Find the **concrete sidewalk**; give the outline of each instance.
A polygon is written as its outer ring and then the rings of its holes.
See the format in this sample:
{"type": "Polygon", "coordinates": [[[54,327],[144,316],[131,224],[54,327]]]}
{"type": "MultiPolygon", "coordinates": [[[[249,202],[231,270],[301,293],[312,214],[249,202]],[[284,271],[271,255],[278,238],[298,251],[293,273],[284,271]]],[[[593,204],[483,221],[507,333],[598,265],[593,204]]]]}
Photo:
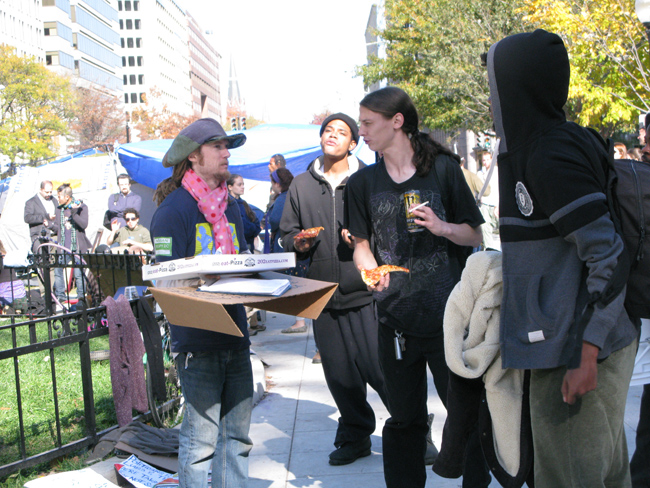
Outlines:
{"type": "MultiPolygon", "coordinates": [[[[369,390],[368,397],[377,417],[377,428],[372,438],[372,455],[345,466],[329,466],[328,455],[334,448],[333,441],[337,426],[338,412],[325,383],[322,366],[310,363],[316,350],[311,325],[307,334],[283,334],[279,331],[293,324],[294,318],[279,314],[267,313],[266,330],[251,338],[253,349],[266,364],[267,395],[253,411],[251,434],[254,443],[249,466],[249,488],[321,487],[328,488],[372,488],[384,486],[382,459],[381,430],[389,415],[376,392],[369,390]]],[[[429,412],[435,414],[432,430],[434,442],[439,448],[446,414],[429,373],[429,412]]],[[[626,432],[631,456],[634,449],[634,438],[642,388],[634,386],[630,391],[626,413],[626,432]]],[[[460,479],[452,480],[439,477],[427,466],[427,487],[446,488],[462,486],[460,479]]],[[[489,487],[501,486],[494,480],[489,487]]]]}
{"type": "MultiPolygon", "coordinates": [[[[249,488],[305,488],[310,487],[333,488],[373,488],[385,486],[383,478],[381,432],[388,413],[375,391],[369,389],[368,398],[377,416],[377,428],[372,438],[372,455],[345,466],[329,466],[328,455],[334,448],[333,441],[337,426],[338,412],[325,383],[322,366],[311,362],[315,349],[311,324],[307,333],[282,334],[280,330],[294,323],[294,317],[267,312],[264,324],[268,328],[251,338],[252,348],[267,367],[263,367],[256,357],[253,362],[257,394],[261,394],[262,376],[265,372],[267,393],[253,410],[250,436],[254,442],[249,465],[249,488]]],[[[626,412],[626,431],[630,456],[634,450],[636,428],[642,387],[631,387],[626,412]]],[[[439,448],[446,414],[429,373],[429,412],[435,414],[432,430],[434,442],[439,448]]],[[[427,488],[442,488],[461,487],[461,480],[441,479],[427,466],[427,488]]],[[[112,458],[91,467],[115,483],[113,464],[119,459],[112,458]]],[[[494,480],[489,487],[501,486],[494,480]]]]}

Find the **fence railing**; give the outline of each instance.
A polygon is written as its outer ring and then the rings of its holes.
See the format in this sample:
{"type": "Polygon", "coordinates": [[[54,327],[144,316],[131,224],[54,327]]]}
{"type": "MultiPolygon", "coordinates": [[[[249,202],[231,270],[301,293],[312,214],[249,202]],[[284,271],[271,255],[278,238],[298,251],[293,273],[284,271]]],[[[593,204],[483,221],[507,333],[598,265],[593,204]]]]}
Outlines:
{"type": "MultiPolygon", "coordinates": [[[[0,349],[0,363],[7,360],[13,364],[13,377],[15,384],[15,404],[11,398],[12,412],[18,423],[17,445],[10,445],[4,432],[0,432],[0,454],[5,451],[0,467],[0,479],[17,471],[59,458],[94,444],[100,436],[116,427],[103,425],[98,432],[97,413],[94,394],[90,341],[108,334],[106,323],[106,308],[100,304],[105,296],[113,295],[120,287],[142,284],[141,275],[142,255],[78,254],[73,256],[72,264],[66,266],[55,255],[45,252],[34,256],[34,264],[18,270],[17,275],[27,279],[27,302],[32,299],[31,287],[34,277],[38,277],[45,302],[45,313],[26,316],[3,316],[8,323],[0,326],[0,337],[12,347],[0,349]],[[33,394],[30,377],[25,377],[20,363],[27,363],[29,358],[37,357],[41,363],[49,363],[49,384],[52,388],[36,392],[45,404],[53,405],[53,418],[47,422],[50,430],[49,435],[54,441],[52,446],[37,453],[30,453],[26,445],[28,426],[25,421],[25,393],[33,394]],[[64,379],[57,375],[57,359],[65,349],[68,355],[71,347],[78,349],[78,374],[81,380],[83,415],[79,423],[83,423],[83,435],[73,440],[64,437],[61,431],[65,428],[59,403],[60,394],[66,387],[64,379]],[[55,313],[51,287],[50,270],[55,267],[81,267],[88,282],[87,297],[88,303],[78,310],[55,313]],[[8,451],[17,459],[6,462],[8,451]]],[[[1,381],[9,385],[13,379],[5,375],[1,381]]],[[[130,303],[137,320],[138,312],[134,301],[130,303]]]]}

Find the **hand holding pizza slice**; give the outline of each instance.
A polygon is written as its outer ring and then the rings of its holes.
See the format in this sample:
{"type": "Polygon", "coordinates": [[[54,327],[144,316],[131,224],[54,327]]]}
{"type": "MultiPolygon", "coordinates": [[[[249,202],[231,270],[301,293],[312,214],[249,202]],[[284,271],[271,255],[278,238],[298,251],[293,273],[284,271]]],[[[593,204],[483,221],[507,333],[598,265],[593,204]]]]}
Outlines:
{"type": "Polygon", "coordinates": [[[315,227],[303,230],[294,236],[294,240],[313,238],[317,237],[320,232],[320,231],[324,230],[324,227],[315,227]]]}
{"type": "Polygon", "coordinates": [[[377,284],[383,276],[384,276],[388,273],[397,271],[409,273],[410,271],[407,269],[399,266],[393,265],[383,265],[373,269],[367,269],[361,268],[361,275],[364,282],[367,286],[373,286],[377,284]]]}

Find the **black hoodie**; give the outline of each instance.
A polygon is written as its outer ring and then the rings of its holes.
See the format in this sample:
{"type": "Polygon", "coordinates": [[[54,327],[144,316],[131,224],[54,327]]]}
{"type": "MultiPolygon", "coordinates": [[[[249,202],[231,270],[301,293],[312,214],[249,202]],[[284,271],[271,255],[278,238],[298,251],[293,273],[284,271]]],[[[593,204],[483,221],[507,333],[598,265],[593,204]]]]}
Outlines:
{"type": "MultiPolygon", "coordinates": [[[[488,54],[488,72],[495,129],[501,140],[499,149],[500,227],[503,256],[504,295],[501,310],[501,348],[504,367],[538,369],[566,365],[575,348],[581,346],[576,339],[576,318],[580,317],[589,295],[605,288],[624,246],[609,217],[605,193],[605,169],[607,153],[603,141],[586,129],[566,120],[563,108],[568,96],[570,70],[568,54],[560,37],[542,30],[534,32],[510,36],[493,45],[488,54]]],[[[623,307],[624,293],[606,307],[596,309],[584,332],[583,339],[599,347],[601,359],[632,342],[637,334],[623,307]]]]}
{"type": "MultiPolygon", "coordinates": [[[[363,282],[360,274],[353,262],[353,250],[347,246],[340,235],[343,228],[344,212],[344,193],[347,177],[334,190],[316,167],[322,164],[322,157],[313,161],[306,172],[295,177],[289,189],[280,225],[283,247],[289,252],[295,252],[293,237],[301,230],[320,226],[324,227],[308,253],[297,253],[297,260],[310,259],[308,278],[338,283],[338,287],[325,309],[348,309],[362,306],[372,302],[372,295],[363,282]]],[[[366,165],[353,156],[348,156],[351,173],[366,165]]]]}

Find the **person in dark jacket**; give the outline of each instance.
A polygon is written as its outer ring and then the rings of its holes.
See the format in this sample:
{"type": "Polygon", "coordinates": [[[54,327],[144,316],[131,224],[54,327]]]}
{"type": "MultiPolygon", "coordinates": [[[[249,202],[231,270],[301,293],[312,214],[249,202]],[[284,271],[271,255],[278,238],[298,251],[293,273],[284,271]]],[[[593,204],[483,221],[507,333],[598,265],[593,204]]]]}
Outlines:
{"type": "MultiPolygon", "coordinates": [[[[171,325],[172,345],[186,406],[179,438],[179,475],[181,488],[207,487],[209,469],[212,468],[212,480],[219,480],[219,486],[245,488],[248,478],[248,456],[253,444],[249,436],[253,393],[253,379],[250,358],[250,343],[243,304],[225,305],[226,311],[242,333],[241,337],[198,328],[171,325]]],[[[247,140],[244,134],[227,135],[219,123],[209,117],[194,122],[180,132],[163,158],[163,167],[173,167],[172,176],[160,183],[154,197],[159,205],[152,219],[151,232],[157,262],[211,254],[237,254],[246,248],[239,207],[227,192],[229,150],[241,146],[247,140]]],[[[197,285],[198,280],[156,280],[156,287],[197,285]]]]}
{"type": "MultiPolygon", "coordinates": [[[[85,232],[88,225],[89,213],[87,205],[81,201],[74,198],[71,186],[66,183],[57,187],[58,204],[54,221],[53,232],[57,234],[59,239],[58,244],[75,253],[83,253],[89,251],[91,244],[85,232]]],[[[60,303],[66,299],[66,288],[63,273],[64,269],[59,267],[54,269],[55,282],[54,287],[55,296],[60,303]]],[[[74,271],[77,293],[77,297],[83,304],[85,300],[85,288],[83,272],[81,268],[74,267],[74,271]]],[[[58,256],[69,263],[74,258],[70,254],[58,256]]]]}
{"type": "Polygon", "coordinates": [[[367,384],[375,389],[386,405],[384,382],[379,364],[377,348],[377,323],[371,294],[363,282],[353,262],[353,245],[347,229],[343,228],[343,195],[348,176],[366,165],[349,153],[358,143],[358,127],[351,117],[339,112],[326,118],[320,130],[323,155],[312,162],[306,172],[297,176],[290,187],[280,226],[283,246],[286,251],[296,251],[298,260],[309,258],[308,278],[338,283],[339,286],[318,319],[313,322],[314,333],[321,356],[326,382],[341,415],[334,443],[336,449],[328,456],[331,465],[345,465],[370,454],[370,436],[375,430],[375,415],[366,398],[367,384]],[[294,240],[298,232],[313,227],[325,227],[316,238],[294,240]]]}
{"type": "Polygon", "coordinates": [[[638,332],[624,309],[625,292],[592,308],[586,304],[604,291],[625,248],[610,217],[605,192],[608,153],[604,141],[595,133],[567,120],[563,108],[569,93],[570,65],[567,51],[560,36],[541,30],[509,36],[492,45],[486,58],[493,116],[499,147],[500,232],[503,256],[503,291],[500,326],[501,353],[503,368],[530,369],[530,403],[536,488],[631,486],[624,423],[625,405],[636,353],[638,332]]]}
{"type": "Polygon", "coordinates": [[[48,180],[41,181],[39,192],[31,198],[26,201],[24,211],[24,221],[29,225],[30,237],[32,244],[32,252],[35,252],[40,244],[39,237],[50,238],[52,234],[52,230],[55,226],[54,223],[58,202],[53,196],[53,187],[52,182],[48,180]]]}
{"type": "Polygon", "coordinates": [[[255,248],[254,244],[255,238],[260,234],[261,228],[259,220],[248,204],[242,197],[245,187],[243,177],[237,174],[231,174],[230,178],[227,180],[227,184],[230,195],[236,200],[239,205],[241,215],[248,248],[252,252],[254,252],[255,248]]]}

